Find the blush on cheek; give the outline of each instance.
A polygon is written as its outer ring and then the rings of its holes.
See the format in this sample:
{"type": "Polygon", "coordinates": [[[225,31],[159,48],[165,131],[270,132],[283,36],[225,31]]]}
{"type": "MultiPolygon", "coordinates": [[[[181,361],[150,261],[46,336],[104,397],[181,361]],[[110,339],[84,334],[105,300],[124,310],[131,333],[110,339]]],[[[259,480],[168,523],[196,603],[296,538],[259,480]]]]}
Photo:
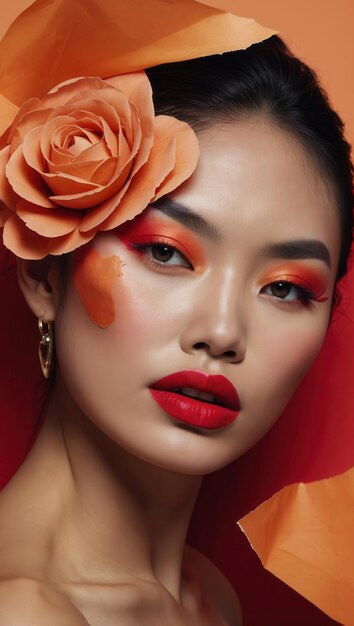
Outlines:
{"type": "Polygon", "coordinates": [[[118,256],[114,255],[106,258],[102,257],[99,252],[91,247],[79,249],[75,256],[72,275],[73,283],[86,310],[90,318],[95,324],[101,328],[106,328],[115,320],[115,308],[112,296],[112,290],[114,285],[121,274],[121,262],[118,256]]]}

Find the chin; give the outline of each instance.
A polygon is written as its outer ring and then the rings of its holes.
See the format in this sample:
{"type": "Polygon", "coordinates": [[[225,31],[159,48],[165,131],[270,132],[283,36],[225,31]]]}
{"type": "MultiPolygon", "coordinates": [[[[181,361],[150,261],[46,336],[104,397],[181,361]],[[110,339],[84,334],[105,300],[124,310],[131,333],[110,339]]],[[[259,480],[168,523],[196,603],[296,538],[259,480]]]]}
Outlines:
{"type": "Polygon", "coordinates": [[[127,442],[117,441],[117,443],[133,456],[148,464],[168,471],[191,476],[201,476],[212,473],[228,465],[250,449],[263,436],[263,432],[255,439],[246,441],[234,435],[230,437],[230,428],[221,429],[213,432],[190,426],[173,424],[173,428],[157,442],[156,438],[146,437],[144,446],[128,445],[127,442]]]}

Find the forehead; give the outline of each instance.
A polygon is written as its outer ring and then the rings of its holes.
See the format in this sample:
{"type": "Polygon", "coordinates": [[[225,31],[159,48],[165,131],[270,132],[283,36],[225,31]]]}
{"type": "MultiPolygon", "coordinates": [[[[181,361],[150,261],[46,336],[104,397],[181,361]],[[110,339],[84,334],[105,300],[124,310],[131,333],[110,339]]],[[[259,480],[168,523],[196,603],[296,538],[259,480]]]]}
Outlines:
{"type": "Polygon", "coordinates": [[[334,199],[304,148],[290,136],[273,125],[260,120],[213,126],[198,135],[200,146],[200,157],[196,171],[191,178],[172,194],[174,199],[200,213],[219,227],[227,237],[236,236],[244,237],[269,238],[273,240],[291,238],[322,238],[336,259],[339,253],[340,231],[339,215],[334,199]]]}

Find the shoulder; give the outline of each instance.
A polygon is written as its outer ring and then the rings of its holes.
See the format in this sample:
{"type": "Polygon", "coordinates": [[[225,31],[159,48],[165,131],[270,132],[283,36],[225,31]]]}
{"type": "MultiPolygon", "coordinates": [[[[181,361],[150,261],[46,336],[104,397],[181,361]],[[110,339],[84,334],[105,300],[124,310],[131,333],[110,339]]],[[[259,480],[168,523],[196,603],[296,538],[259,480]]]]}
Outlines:
{"type": "Polygon", "coordinates": [[[70,622],[70,626],[89,626],[88,623],[82,615],[66,597],[48,586],[34,579],[22,578],[16,578],[0,581],[0,626],[42,626],[67,626],[70,622]]]}
{"type": "Polygon", "coordinates": [[[242,626],[242,615],[241,606],[237,595],[231,584],[218,568],[203,554],[190,546],[186,546],[184,557],[184,563],[188,571],[191,571],[198,579],[202,591],[212,604],[216,611],[225,623],[225,626],[242,626]]]}

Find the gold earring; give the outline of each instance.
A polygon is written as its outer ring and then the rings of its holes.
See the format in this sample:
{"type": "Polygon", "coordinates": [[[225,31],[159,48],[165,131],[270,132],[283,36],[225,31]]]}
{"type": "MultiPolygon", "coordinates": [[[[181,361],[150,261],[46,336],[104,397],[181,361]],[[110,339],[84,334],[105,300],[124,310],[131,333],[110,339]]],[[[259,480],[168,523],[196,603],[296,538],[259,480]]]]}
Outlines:
{"type": "Polygon", "coordinates": [[[53,326],[53,322],[44,322],[42,318],[38,318],[38,327],[41,334],[41,337],[39,345],[39,358],[43,374],[46,379],[48,379],[53,365],[54,341],[53,326]]]}

